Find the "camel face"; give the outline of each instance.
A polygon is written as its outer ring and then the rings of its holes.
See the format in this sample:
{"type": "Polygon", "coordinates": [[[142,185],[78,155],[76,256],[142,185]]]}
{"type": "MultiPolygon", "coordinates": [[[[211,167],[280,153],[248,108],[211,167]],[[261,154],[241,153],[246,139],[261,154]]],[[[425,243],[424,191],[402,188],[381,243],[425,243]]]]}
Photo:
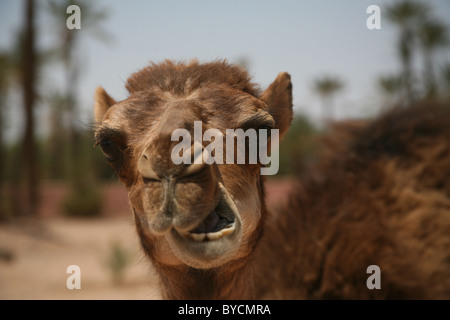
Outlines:
{"type": "Polygon", "coordinates": [[[253,164],[207,164],[204,160],[194,161],[198,154],[204,152],[207,143],[193,140],[191,150],[192,164],[175,164],[171,153],[179,141],[173,138],[174,130],[182,129],[194,136],[194,122],[201,121],[203,133],[209,129],[215,129],[225,134],[226,129],[279,129],[282,134],[287,128],[279,124],[289,123],[292,116],[289,75],[283,74],[262,94],[249,82],[247,74],[240,68],[223,63],[199,64],[195,62],[187,65],[167,62],[146,68],[130,77],[126,86],[131,95],[125,100],[117,103],[100,88],[96,92],[95,115],[98,126],[95,139],[115,171],[128,190],[130,205],[134,214],[137,229],[146,253],[161,265],[184,265],[203,269],[217,267],[227,262],[248,256],[252,249],[251,245],[260,233],[265,213],[259,163],[253,164]],[[286,106],[276,105],[279,100],[287,101],[286,106]]]}

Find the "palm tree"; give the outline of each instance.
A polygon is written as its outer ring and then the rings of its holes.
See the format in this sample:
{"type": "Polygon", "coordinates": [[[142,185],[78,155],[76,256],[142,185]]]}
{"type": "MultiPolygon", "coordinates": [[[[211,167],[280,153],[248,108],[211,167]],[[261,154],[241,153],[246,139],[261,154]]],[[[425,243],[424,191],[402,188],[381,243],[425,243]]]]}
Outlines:
{"type": "Polygon", "coordinates": [[[333,119],[335,116],[335,112],[334,107],[333,98],[337,92],[343,89],[344,85],[342,81],[335,77],[331,76],[324,76],[318,79],[314,83],[314,91],[321,97],[323,105],[323,118],[325,119],[329,118],[333,119]]]}
{"type": "Polygon", "coordinates": [[[69,163],[67,154],[69,150],[66,146],[67,144],[67,139],[63,121],[64,110],[67,105],[66,96],[57,91],[49,93],[46,97],[46,99],[51,111],[49,117],[49,137],[47,143],[47,150],[49,162],[49,166],[51,169],[48,173],[48,177],[51,179],[60,179],[65,177],[68,169],[67,164],[69,163]]]}
{"type": "MultiPolygon", "coordinates": [[[[68,197],[68,202],[75,203],[82,199],[94,186],[88,181],[93,175],[83,164],[89,165],[89,159],[83,157],[81,144],[82,140],[81,131],[78,126],[79,113],[77,109],[77,98],[79,78],[79,71],[82,65],[79,59],[79,50],[82,37],[89,34],[103,41],[109,41],[112,37],[102,29],[101,24],[107,17],[107,10],[96,7],[95,2],[87,0],[50,0],[48,4],[48,10],[54,20],[55,26],[59,32],[59,43],[61,60],[64,66],[66,81],[65,96],[59,98],[60,101],[64,103],[64,109],[67,114],[67,119],[70,121],[68,130],[70,150],[70,154],[69,173],[72,190],[68,197]],[[74,4],[79,6],[81,11],[81,30],[71,30],[67,28],[66,21],[68,17],[66,11],[69,6],[74,4]]],[[[60,106],[55,108],[53,112],[61,112],[62,108],[60,106]]],[[[55,120],[60,116],[54,115],[55,120]]]]}
{"type": "Polygon", "coordinates": [[[35,129],[34,112],[34,108],[36,97],[36,90],[35,85],[36,81],[36,59],[35,36],[35,5],[34,0],[27,0],[25,7],[25,26],[21,65],[22,67],[22,86],[25,114],[25,131],[23,139],[23,155],[24,163],[27,175],[28,205],[25,212],[27,214],[31,214],[35,213],[38,206],[38,175],[36,162],[37,156],[37,152],[34,137],[35,129]]]}
{"type": "Polygon", "coordinates": [[[54,20],[55,26],[59,32],[59,42],[60,54],[66,73],[66,109],[68,113],[68,118],[72,119],[69,130],[72,142],[74,159],[76,159],[78,154],[77,141],[78,141],[76,124],[77,114],[77,86],[79,79],[79,71],[81,64],[78,58],[78,51],[82,34],[90,34],[103,41],[107,41],[111,39],[110,35],[102,29],[101,24],[107,17],[107,11],[103,8],[96,8],[94,2],[86,0],[80,0],[76,1],[68,0],[61,1],[55,0],[51,0],[48,4],[48,10],[54,20]],[[67,28],[66,23],[67,16],[66,9],[73,4],[77,5],[81,8],[82,30],[71,30],[67,28]]]}
{"type": "Polygon", "coordinates": [[[383,76],[378,79],[378,86],[381,90],[384,95],[388,98],[385,105],[396,105],[400,104],[403,100],[402,94],[403,82],[403,77],[400,75],[386,75],[388,76],[383,76]]]}
{"type": "Polygon", "coordinates": [[[4,171],[5,163],[5,156],[6,154],[4,146],[4,141],[3,134],[5,126],[4,125],[3,113],[5,109],[6,105],[6,98],[10,83],[9,79],[10,77],[10,57],[8,52],[1,52],[0,55],[0,154],[3,156],[0,156],[0,221],[7,217],[5,202],[6,197],[4,194],[4,184],[3,186],[4,179],[5,169],[4,171]]]}
{"type": "MultiPolygon", "coordinates": [[[[76,1],[68,0],[49,0],[47,9],[54,21],[55,28],[59,31],[59,35],[58,46],[61,60],[63,63],[66,75],[65,92],[66,97],[60,101],[65,101],[65,106],[64,110],[68,113],[67,117],[71,122],[68,128],[72,150],[72,156],[75,168],[77,167],[78,151],[78,143],[79,139],[77,125],[78,114],[77,109],[77,85],[79,81],[79,72],[81,64],[78,58],[78,51],[82,35],[89,34],[103,41],[110,41],[110,35],[102,29],[101,24],[107,17],[107,11],[103,8],[97,8],[94,2],[86,0],[80,0],[76,1]],[[81,12],[81,30],[71,30],[67,28],[66,23],[68,16],[66,12],[67,8],[73,4],[79,5],[81,12]]],[[[56,112],[62,112],[60,107],[53,111],[56,112]]]]}
{"type": "Polygon", "coordinates": [[[447,64],[444,65],[441,71],[442,82],[443,84],[444,98],[446,94],[446,97],[450,99],[450,64],[448,61],[447,64]]]}
{"type": "Polygon", "coordinates": [[[402,63],[403,73],[402,75],[406,93],[407,101],[409,105],[415,98],[415,93],[413,87],[414,75],[412,65],[414,48],[417,31],[417,27],[422,19],[428,14],[429,10],[428,6],[420,2],[411,0],[401,0],[387,7],[386,12],[386,16],[391,22],[399,27],[400,31],[400,35],[398,45],[398,51],[402,63]]]}
{"type": "Polygon", "coordinates": [[[437,49],[445,47],[449,45],[449,41],[447,29],[445,25],[435,18],[424,21],[419,27],[418,34],[424,61],[424,80],[427,98],[432,98],[436,96],[437,92],[437,87],[433,63],[433,55],[437,49]]]}

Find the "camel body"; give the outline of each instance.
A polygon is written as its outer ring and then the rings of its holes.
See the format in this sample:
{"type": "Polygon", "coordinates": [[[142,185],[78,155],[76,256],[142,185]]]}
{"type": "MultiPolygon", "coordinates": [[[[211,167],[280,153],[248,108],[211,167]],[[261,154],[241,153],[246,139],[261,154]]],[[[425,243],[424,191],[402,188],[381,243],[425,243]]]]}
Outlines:
{"type": "Polygon", "coordinates": [[[131,95],[118,103],[101,88],[96,91],[95,119],[98,125],[95,137],[113,168],[127,189],[137,231],[144,251],[154,266],[159,277],[163,297],[169,299],[241,299],[264,298],[289,299],[376,299],[421,298],[450,299],[450,107],[446,104],[424,103],[404,109],[396,109],[369,122],[350,122],[338,124],[325,141],[325,152],[318,164],[304,177],[300,177],[286,206],[269,214],[265,205],[263,167],[261,163],[193,163],[173,164],[171,152],[178,142],[170,139],[174,130],[181,128],[193,135],[194,121],[202,121],[203,129],[214,128],[224,133],[228,129],[276,129],[282,138],[292,121],[292,85],[288,73],[280,73],[273,83],[262,92],[242,68],[222,62],[200,64],[195,61],[188,64],[167,61],[160,64],[153,64],[134,74],[128,79],[126,87],[131,95]],[[367,269],[375,265],[381,276],[379,289],[369,288],[367,269]]]}

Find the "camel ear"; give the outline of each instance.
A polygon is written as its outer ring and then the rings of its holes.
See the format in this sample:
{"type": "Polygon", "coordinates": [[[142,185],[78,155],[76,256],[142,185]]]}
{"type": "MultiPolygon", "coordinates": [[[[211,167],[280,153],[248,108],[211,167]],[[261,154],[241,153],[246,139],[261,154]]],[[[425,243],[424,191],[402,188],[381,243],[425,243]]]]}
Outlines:
{"type": "Polygon", "coordinates": [[[279,134],[280,138],[284,135],[289,127],[293,117],[292,100],[292,87],[291,78],[289,74],[285,72],[281,73],[280,72],[274,82],[262,93],[261,98],[269,107],[269,112],[275,120],[275,129],[279,129],[279,134]]]}
{"type": "Polygon", "coordinates": [[[116,101],[107,94],[105,90],[101,87],[97,87],[95,94],[94,118],[94,120],[98,123],[102,122],[104,116],[107,111],[112,105],[116,104],[116,101]]]}

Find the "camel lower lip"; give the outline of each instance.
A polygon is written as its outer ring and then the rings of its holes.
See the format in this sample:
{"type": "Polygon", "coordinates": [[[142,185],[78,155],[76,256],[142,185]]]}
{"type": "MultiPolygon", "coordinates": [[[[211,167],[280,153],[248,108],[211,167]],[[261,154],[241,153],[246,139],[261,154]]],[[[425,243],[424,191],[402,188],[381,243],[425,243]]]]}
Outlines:
{"type": "Polygon", "coordinates": [[[241,221],[237,219],[232,225],[217,232],[201,233],[191,233],[178,231],[174,228],[165,236],[177,257],[186,264],[199,269],[215,267],[222,264],[233,255],[240,246],[242,235],[241,221]]]}
{"type": "Polygon", "coordinates": [[[217,241],[231,235],[235,232],[237,224],[236,219],[236,214],[230,207],[229,203],[225,199],[225,195],[223,195],[216,208],[200,221],[194,227],[189,230],[179,230],[174,226],[174,231],[185,241],[204,242],[217,241]]]}
{"type": "Polygon", "coordinates": [[[222,193],[221,199],[215,209],[190,229],[179,228],[172,226],[171,230],[166,235],[167,241],[177,257],[185,264],[197,269],[211,268],[220,266],[233,256],[240,247],[242,238],[242,223],[236,207],[234,203],[221,183],[219,183],[222,193]]]}

